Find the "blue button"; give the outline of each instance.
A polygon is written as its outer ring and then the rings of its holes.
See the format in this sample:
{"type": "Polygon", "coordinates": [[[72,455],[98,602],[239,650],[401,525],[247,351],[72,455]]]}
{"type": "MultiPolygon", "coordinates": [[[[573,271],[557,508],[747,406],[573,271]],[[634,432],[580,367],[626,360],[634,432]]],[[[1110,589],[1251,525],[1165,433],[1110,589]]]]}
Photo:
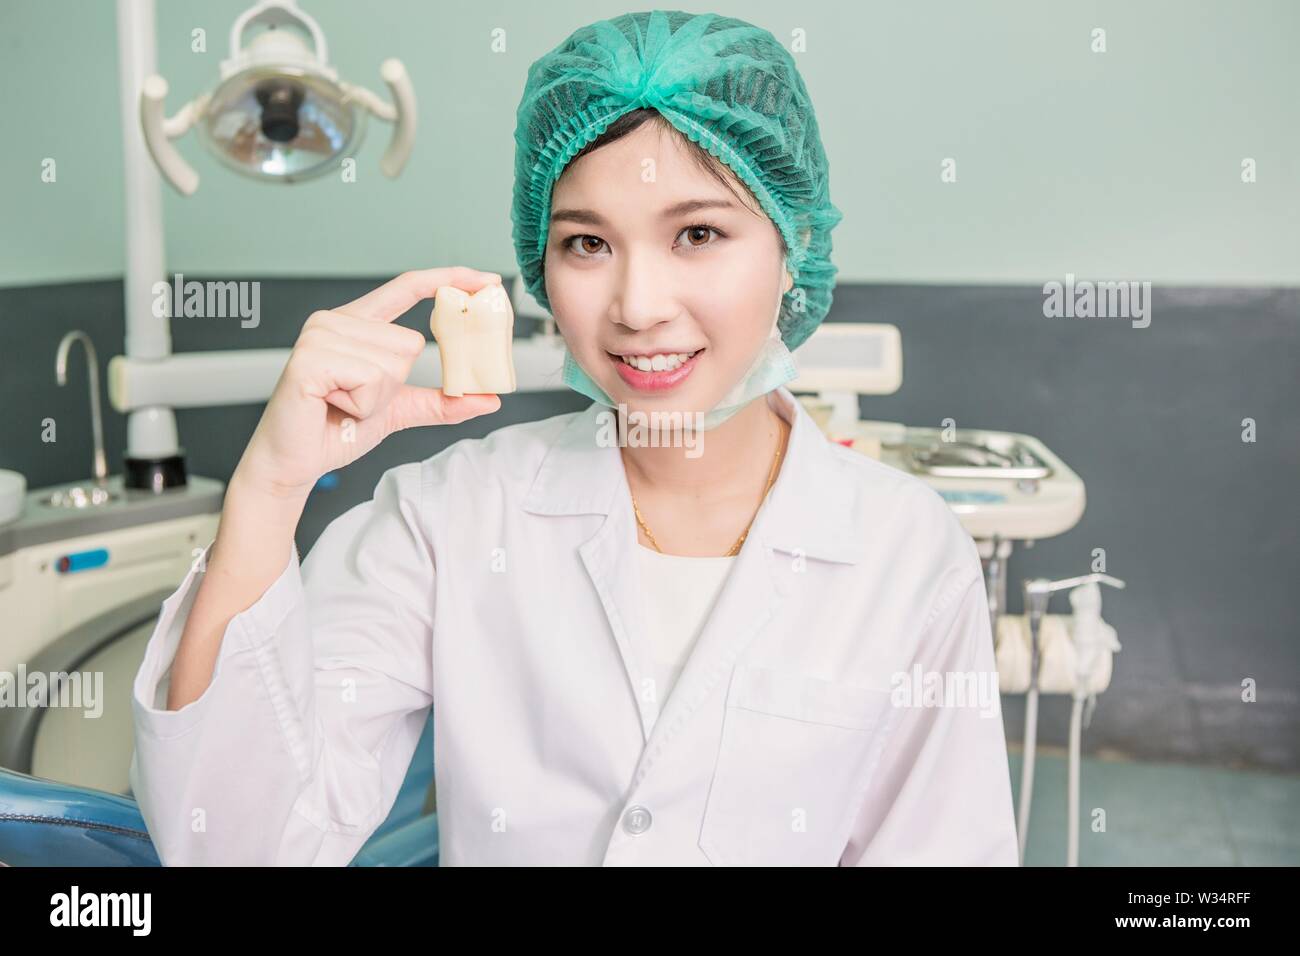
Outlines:
{"type": "Polygon", "coordinates": [[[109,555],[106,549],[100,548],[61,556],[56,563],[56,569],[61,573],[71,573],[88,570],[104,566],[108,563],[109,555]]]}

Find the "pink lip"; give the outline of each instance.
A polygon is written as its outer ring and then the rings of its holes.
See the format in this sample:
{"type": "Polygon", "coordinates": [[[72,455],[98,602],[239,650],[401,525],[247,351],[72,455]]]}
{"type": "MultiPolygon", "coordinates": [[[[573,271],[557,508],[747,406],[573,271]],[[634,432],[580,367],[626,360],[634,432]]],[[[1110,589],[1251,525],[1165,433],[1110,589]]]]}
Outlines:
{"type": "Polygon", "coordinates": [[[649,392],[662,392],[677,386],[689,375],[703,351],[702,349],[680,366],[670,371],[642,371],[629,365],[619,357],[610,355],[610,360],[616,365],[618,373],[628,385],[640,391],[649,392]]]}

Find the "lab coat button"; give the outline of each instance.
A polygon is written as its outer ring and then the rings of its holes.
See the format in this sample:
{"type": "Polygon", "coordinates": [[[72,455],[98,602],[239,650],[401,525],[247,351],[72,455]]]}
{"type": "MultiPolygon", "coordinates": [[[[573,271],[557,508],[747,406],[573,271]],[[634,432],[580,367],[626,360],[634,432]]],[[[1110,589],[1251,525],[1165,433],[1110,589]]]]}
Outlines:
{"type": "Polygon", "coordinates": [[[650,828],[652,817],[650,811],[643,806],[637,805],[628,809],[623,816],[622,824],[624,829],[629,833],[635,835],[643,833],[650,828]]]}

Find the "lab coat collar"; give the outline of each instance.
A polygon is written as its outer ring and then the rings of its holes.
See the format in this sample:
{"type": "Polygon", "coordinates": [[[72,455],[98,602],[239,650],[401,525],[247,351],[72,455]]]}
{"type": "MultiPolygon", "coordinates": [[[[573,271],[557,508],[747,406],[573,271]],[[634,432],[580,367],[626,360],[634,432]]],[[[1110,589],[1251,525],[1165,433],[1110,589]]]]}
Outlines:
{"type": "MultiPolygon", "coordinates": [[[[765,396],[772,408],[792,426],[787,451],[776,481],[749,534],[781,552],[835,562],[855,563],[863,559],[866,544],[844,533],[854,494],[853,473],[834,457],[827,438],[789,389],[781,386],[765,396]]],[[[527,512],[544,515],[609,514],[631,497],[622,458],[617,446],[598,446],[596,438],[600,430],[599,413],[612,410],[595,402],[572,419],[551,445],[522,504],[527,512]]]]}

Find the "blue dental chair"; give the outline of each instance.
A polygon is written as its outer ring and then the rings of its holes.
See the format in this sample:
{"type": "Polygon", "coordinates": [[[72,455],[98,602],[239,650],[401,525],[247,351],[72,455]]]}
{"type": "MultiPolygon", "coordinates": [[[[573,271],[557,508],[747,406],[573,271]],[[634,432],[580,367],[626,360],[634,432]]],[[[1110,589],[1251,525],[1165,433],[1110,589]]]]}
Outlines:
{"type": "MultiPolygon", "coordinates": [[[[30,773],[42,711],[37,708],[0,708],[0,866],[160,866],[160,862],[135,801],[131,797],[42,778],[30,773]]],[[[437,815],[433,808],[433,720],[430,716],[391,812],[351,862],[351,866],[438,866],[439,853],[437,815]]],[[[28,671],[73,673],[98,652],[155,618],[168,590],[121,605],[68,633],[27,664],[28,671]]]]}
{"type": "MultiPolygon", "coordinates": [[[[157,866],[161,865],[136,803],[129,797],[44,779],[13,770],[0,768],[0,864],[15,866],[157,866]]],[[[430,718],[391,813],[356,855],[350,866],[437,866],[439,845],[436,813],[424,811],[432,783],[432,722],[430,718]]]]}

